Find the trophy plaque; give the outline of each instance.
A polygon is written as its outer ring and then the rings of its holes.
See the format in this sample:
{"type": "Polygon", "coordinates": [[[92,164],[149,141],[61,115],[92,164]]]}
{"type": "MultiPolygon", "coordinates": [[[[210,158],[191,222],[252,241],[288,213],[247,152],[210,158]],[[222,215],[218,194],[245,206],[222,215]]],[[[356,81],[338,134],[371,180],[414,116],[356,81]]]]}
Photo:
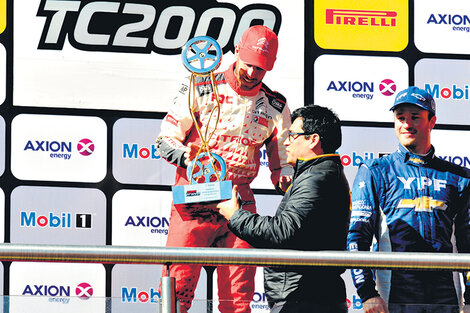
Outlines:
{"type": "Polygon", "coordinates": [[[190,185],[181,185],[172,187],[173,199],[174,204],[182,204],[225,200],[232,198],[232,182],[225,180],[227,169],[224,159],[219,155],[210,151],[208,143],[211,137],[215,132],[220,115],[220,110],[219,95],[215,78],[213,71],[217,69],[220,64],[222,56],[222,51],[217,41],[208,36],[199,36],[188,41],[183,48],[182,53],[182,60],[184,65],[191,73],[188,95],[188,104],[192,119],[201,141],[201,146],[194,159],[192,160],[187,169],[187,177],[190,185]],[[216,121],[214,129],[210,133],[207,127],[203,134],[200,128],[191,104],[192,99],[190,95],[195,93],[195,89],[194,85],[195,76],[210,76],[216,103],[214,108],[216,121]]]}

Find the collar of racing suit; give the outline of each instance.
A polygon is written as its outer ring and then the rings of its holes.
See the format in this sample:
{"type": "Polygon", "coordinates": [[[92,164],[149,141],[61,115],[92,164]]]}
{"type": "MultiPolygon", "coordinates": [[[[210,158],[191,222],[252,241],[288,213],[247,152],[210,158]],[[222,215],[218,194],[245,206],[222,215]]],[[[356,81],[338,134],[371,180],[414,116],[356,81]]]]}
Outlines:
{"type": "Polygon", "coordinates": [[[234,71],[235,63],[233,63],[224,73],[226,80],[230,86],[238,95],[245,96],[256,96],[259,91],[261,87],[262,83],[259,84],[254,88],[250,90],[243,90],[241,89],[237,80],[235,76],[234,71]]]}
{"type": "Polygon", "coordinates": [[[404,147],[400,144],[398,148],[398,152],[402,155],[403,159],[402,159],[404,163],[414,165],[424,165],[428,164],[433,160],[435,156],[434,152],[436,151],[432,145],[431,148],[427,154],[423,156],[414,154],[409,151],[404,147]]]}

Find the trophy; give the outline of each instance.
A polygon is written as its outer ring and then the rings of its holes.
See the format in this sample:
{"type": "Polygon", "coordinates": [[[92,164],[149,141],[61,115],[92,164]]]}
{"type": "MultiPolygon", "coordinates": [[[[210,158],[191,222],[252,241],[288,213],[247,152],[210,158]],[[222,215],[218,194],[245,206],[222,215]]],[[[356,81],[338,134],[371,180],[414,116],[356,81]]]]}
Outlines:
{"type": "Polygon", "coordinates": [[[188,101],[189,109],[193,122],[201,141],[201,145],[196,155],[187,168],[187,177],[190,185],[172,186],[173,200],[174,204],[182,204],[200,202],[218,201],[232,198],[232,182],[225,180],[227,169],[225,161],[220,155],[211,152],[208,143],[215,131],[220,117],[220,107],[219,96],[215,77],[213,72],[217,69],[220,64],[222,57],[222,51],[217,41],[208,36],[199,36],[188,41],[183,48],[182,53],[182,60],[184,65],[191,73],[190,81],[188,91],[188,101]],[[195,76],[210,76],[212,88],[215,95],[216,106],[215,106],[206,128],[203,134],[194,114],[191,95],[195,94],[195,76]],[[214,129],[209,133],[209,123],[212,117],[216,118],[214,129]]]}

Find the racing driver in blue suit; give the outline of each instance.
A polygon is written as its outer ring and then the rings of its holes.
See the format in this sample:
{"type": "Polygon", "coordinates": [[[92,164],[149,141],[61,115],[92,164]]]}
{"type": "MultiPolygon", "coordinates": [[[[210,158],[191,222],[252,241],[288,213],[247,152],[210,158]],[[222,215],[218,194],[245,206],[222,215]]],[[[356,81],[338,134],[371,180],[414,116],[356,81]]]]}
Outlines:
{"type": "MultiPolygon", "coordinates": [[[[454,233],[457,252],[470,253],[470,170],[437,158],[431,142],[431,132],[436,122],[434,99],[429,93],[416,87],[410,87],[398,93],[391,109],[394,115],[395,132],[400,144],[397,151],[384,157],[366,161],[360,166],[352,188],[352,211],[348,239],[348,250],[369,251],[374,239],[374,250],[383,251],[416,252],[453,252],[453,238],[454,233]]],[[[459,280],[454,284],[454,273],[444,271],[411,271],[407,270],[377,271],[373,274],[371,270],[355,269],[351,271],[358,294],[362,300],[365,313],[384,312],[413,312],[458,313],[461,294],[459,280]]],[[[464,296],[466,303],[470,305],[470,290],[466,290],[464,296]]]]}

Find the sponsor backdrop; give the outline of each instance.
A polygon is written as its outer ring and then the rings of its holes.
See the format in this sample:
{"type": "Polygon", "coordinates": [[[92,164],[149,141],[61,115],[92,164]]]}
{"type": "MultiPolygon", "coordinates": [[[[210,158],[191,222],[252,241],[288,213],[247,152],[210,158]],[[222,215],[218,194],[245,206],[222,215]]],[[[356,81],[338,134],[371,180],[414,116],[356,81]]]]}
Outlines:
{"type": "Polygon", "coordinates": [[[35,312],[92,312],[94,313],[105,312],[106,303],[105,294],[105,268],[100,264],[56,263],[45,263],[13,262],[10,267],[10,312],[31,312],[33,307],[35,312]]]}
{"type": "MultiPolygon", "coordinates": [[[[158,156],[154,145],[162,122],[183,77],[189,75],[181,61],[181,47],[194,36],[208,35],[218,40],[224,53],[220,69],[224,71],[233,61],[234,46],[246,28],[254,24],[265,24],[279,33],[280,45],[275,69],[264,77],[267,85],[285,95],[291,110],[310,103],[328,106],[335,110],[343,122],[343,144],[339,150],[350,185],[361,161],[393,152],[397,147],[389,108],[397,92],[409,85],[416,85],[429,91],[436,99],[438,124],[432,134],[438,157],[470,168],[470,102],[468,73],[470,69],[470,2],[455,0],[386,0],[380,1],[314,0],[227,0],[173,1],[123,0],[0,0],[0,242],[35,244],[165,246],[170,220],[171,187],[176,169],[158,156]]],[[[104,297],[112,297],[113,312],[154,311],[162,265],[111,265],[66,263],[2,262],[0,268],[0,294],[11,295],[10,312],[107,312],[104,297]]],[[[273,215],[281,198],[271,187],[266,152],[262,150],[260,174],[253,183],[260,214],[273,215]]],[[[217,272],[205,267],[200,279],[192,312],[206,312],[206,299],[214,299],[213,311],[217,313],[217,272]]],[[[252,312],[268,312],[262,281],[262,271],[258,268],[252,312]]],[[[362,312],[362,304],[352,285],[349,274],[345,272],[350,312],[362,312]]]]}

